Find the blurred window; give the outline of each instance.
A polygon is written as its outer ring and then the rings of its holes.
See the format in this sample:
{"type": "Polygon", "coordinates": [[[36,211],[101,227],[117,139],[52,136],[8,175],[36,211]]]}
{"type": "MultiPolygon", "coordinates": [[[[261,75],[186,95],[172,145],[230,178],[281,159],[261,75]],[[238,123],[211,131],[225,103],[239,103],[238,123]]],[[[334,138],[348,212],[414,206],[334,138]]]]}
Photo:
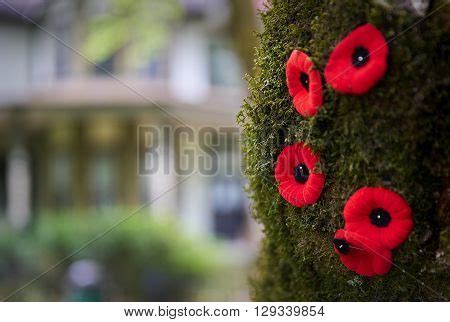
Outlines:
{"type": "Polygon", "coordinates": [[[50,180],[51,192],[52,204],[57,208],[67,208],[71,206],[73,202],[72,197],[73,193],[72,188],[72,167],[73,163],[69,155],[63,152],[59,152],[54,155],[50,162],[51,166],[50,173],[51,175],[50,180]]]}
{"type": "Polygon", "coordinates": [[[241,237],[244,230],[245,230],[246,218],[245,202],[244,201],[242,188],[240,184],[240,181],[234,178],[220,178],[213,184],[213,203],[214,225],[214,231],[217,236],[229,239],[235,239],[241,237]]]}
{"type": "MultiPolygon", "coordinates": [[[[61,79],[66,77],[70,75],[71,69],[72,50],[63,45],[60,41],[55,41],[54,43],[56,47],[55,50],[55,71],[57,79],[61,79]]],[[[56,34],[58,38],[67,43],[70,43],[70,29],[66,26],[56,26],[56,34]]]]}
{"type": "MultiPolygon", "coordinates": [[[[151,199],[151,177],[153,176],[145,175],[139,175],[138,177],[139,193],[139,200],[141,204],[148,203],[151,199]]],[[[140,153],[138,154],[139,162],[139,166],[144,165],[144,170],[145,168],[145,157],[145,153],[140,153]]],[[[138,171],[142,171],[139,168],[138,171]]],[[[140,148],[143,149],[145,148],[140,148]]]]}
{"type": "Polygon", "coordinates": [[[6,164],[5,159],[3,155],[0,155],[0,216],[4,215],[6,210],[6,164]]]}
{"type": "Polygon", "coordinates": [[[216,20],[223,20],[219,18],[226,18],[229,13],[228,11],[229,5],[229,0],[180,0],[182,7],[187,18],[194,19],[200,19],[205,17],[212,18],[216,20]]]}
{"type": "Polygon", "coordinates": [[[181,0],[180,2],[183,8],[185,13],[188,17],[192,17],[196,18],[201,17],[205,14],[207,10],[208,0],[181,0]]]}
{"type": "MultiPolygon", "coordinates": [[[[149,58],[149,60],[139,71],[141,74],[147,77],[154,79],[162,79],[167,77],[167,72],[164,68],[165,64],[167,64],[167,62],[163,59],[165,59],[164,55],[159,54],[155,54],[149,58]]],[[[167,53],[164,54],[167,55],[167,53]]]]}
{"type": "Polygon", "coordinates": [[[242,70],[238,56],[236,54],[227,43],[228,42],[217,40],[213,40],[210,44],[210,57],[211,83],[214,85],[240,85],[243,71],[242,70]]]}
{"type": "Polygon", "coordinates": [[[106,151],[96,153],[93,158],[90,167],[90,176],[89,180],[91,189],[92,189],[91,193],[93,197],[93,202],[96,207],[110,207],[117,204],[118,190],[118,161],[115,154],[106,151]]]}
{"type": "Polygon", "coordinates": [[[96,64],[94,68],[94,73],[98,75],[106,75],[109,73],[114,73],[115,71],[114,67],[115,65],[115,55],[113,55],[111,56],[105,60],[96,64]]]}

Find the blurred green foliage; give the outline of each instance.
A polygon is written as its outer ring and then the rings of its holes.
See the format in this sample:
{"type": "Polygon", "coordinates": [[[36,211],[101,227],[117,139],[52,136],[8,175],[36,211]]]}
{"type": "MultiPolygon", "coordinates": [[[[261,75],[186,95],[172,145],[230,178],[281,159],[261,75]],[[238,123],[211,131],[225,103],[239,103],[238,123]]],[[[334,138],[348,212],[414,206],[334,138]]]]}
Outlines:
{"type": "Polygon", "coordinates": [[[155,0],[110,0],[108,9],[102,14],[93,16],[88,26],[88,31],[84,49],[87,56],[96,62],[104,61],[124,47],[127,47],[127,55],[126,60],[133,66],[138,66],[150,57],[157,50],[162,47],[168,38],[168,34],[170,30],[170,25],[182,17],[182,9],[178,0],[167,0],[163,1],[155,0]]]}
{"type": "Polygon", "coordinates": [[[115,225],[126,217],[115,214],[82,214],[67,213],[39,217],[28,231],[18,233],[10,230],[5,223],[0,226],[0,295],[3,299],[34,278],[68,256],[69,258],[15,295],[10,300],[52,300],[71,299],[71,287],[67,281],[67,270],[71,263],[81,259],[93,260],[101,266],[103,277],[100,288],[101,300],[146,300],[150,301],[187,300],[191,298],[193,290],[201,284],[218,266],[217,252],[213,243],[197,241],[184,235],[174,221],[157,220],[147,215],[135,215],[116,226],[115,225]]]}

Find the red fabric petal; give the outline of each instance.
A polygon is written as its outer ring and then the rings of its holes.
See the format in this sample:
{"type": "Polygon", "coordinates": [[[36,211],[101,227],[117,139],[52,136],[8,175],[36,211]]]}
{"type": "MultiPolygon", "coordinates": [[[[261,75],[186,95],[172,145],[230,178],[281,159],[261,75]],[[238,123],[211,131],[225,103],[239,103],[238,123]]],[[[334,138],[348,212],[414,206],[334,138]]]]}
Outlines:
{"type": "Polygon", "coordinates": [[[294,50],[291,54],[286,66],[286,81],[289,93],[294,100],[294,105],[297,111],[304,117],[310,117],[315,115],[322,104],[322,83],[320,73],[314,69],[314,66],[310,58],[304,53],[298,50],[294,50]],[[309,83],[308,90],[304,88],[300,81],[301,72],[307,74],[309,78],[309,83]]]}
{"type": "Polygon", "coordinates": [[[344,240],[349,246],[349,251],[345,254],[342,253],[334,246],[335,251],[339,256],[342,263],[349,269],[360,275],[371,277],[377,275],[384,275],[389,271],[392,265],[392,255],[390,250],[382,247],[377,243],[363,236],[347,230],[340,229],[336,233],[334,238],[344,240]]]}
{"type": "Polygon", "coordinates": [[[376,27],[371,24],[366,24],[355,29],[346,36],[334,49],[325,68],[324,75],[328,84],[337,91],[348,94],[361,95],[370,90],[383,76],[387,69],[387,64],[388,46],[382,33],[376,27]],[[352,62],[354,51],[360,47],[366,48],[368,55],[368,62],[362,66],[355,67],[352,62]]]}
{"type": "Polygon", "coordinates": [[[348,200],[343,211],[345,222],[346,220],[345,228],[350,231],[363,235],[380,243],[382,247],[393,249],[399,246],[407,239],[413,228],[412,211],[405,199],[398,194],[388,189],[364,187],[355,192],[348,200]],[[390,217],[389,223],[383,227],[379,227],[371,222],[370,215],[373,209],[381,209],[387,212],[390,217]]]}
{"type": "Polygon", "coordinates": [[[384,234],[380,232],[379,237],[382,244],[391,249],[393,249],[397,247],[406,241],[413,228],[413,224],[412,220],[397,220],[392,222],[389,227],[389,230],[384,233],[384,234]]]}
{"type": "Polygon", "coordinates": [[[371,188],[365,187],[355,192],[348,200],[344,207],[344,217],[347,223],[359,222],[363,219],[367,219],[367,222],[370,222],[368,215],[373,208],[374,208],[372,191],[371,188]],[[367,215],[366,217],[361,216],[362,213],[367,215]]]}
{"type": "Polygon", "coordinates": [[[300,51],[294,50],[291,55],[287,63],[286,70],[287,83],[289,92],[291,96],[295,97],[300,91],[305,91],[300,81],[300,74],[303,69],[304,62],[307,58],[307,55],[300,51]]]}
{"type": "Polygon", "coordinates": [[[284,148],[278,157],[275,169],[275,178],[278,183],[278,189],[282,197],[294,206],[299,207],[315,203],[319,198],[325,183],[325,175],[320,173],[315,173],[315,168],[320,158],[312,151],[310,147],[306,146],[301,142],[292,145],[284,148]],[[307,181],[302,183],[296,181],[294,175],[294,168],[302,162],[309,169],[309,175],[307,181]]]}
{"type": "Polygon", "coordinates": [[[283,198],[291,204],[297,207],[302,207],[306,205],[306,203],[303,197],[303,191],[302,187],[299,187],[299,184],[293,181],[284,181],[286,182],[282,182],[279,186],[278,189],[283,198]]]}
{"type": "Polygon", "coordinates": [[[302,145],[300,150],[301,160],[302,161],[305,163],[310,170],[313,170],[316,165],[319,161],[319,157],[318,154],[314,154],[314,153],[310,147],[302,145]]]}
{"type": "Polygon", "coordinates": [[[308,181],[304,184],[303,191],[303,198],[305,202],[307,205],[314,204],[319,198],[321,194],[323,187],[325,183],[325,176],[322,174],[310,174],[308,181]]]}

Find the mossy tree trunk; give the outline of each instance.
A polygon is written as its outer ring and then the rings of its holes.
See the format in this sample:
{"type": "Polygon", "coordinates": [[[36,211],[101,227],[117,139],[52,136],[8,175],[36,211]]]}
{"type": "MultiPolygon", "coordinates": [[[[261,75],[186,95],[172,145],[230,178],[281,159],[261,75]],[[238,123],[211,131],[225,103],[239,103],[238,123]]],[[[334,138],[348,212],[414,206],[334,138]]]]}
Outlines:
{"type": "Polygon", "coordinates": [[[255,217],[264,225],[265,237],[256,275],[252,279],[255,300],[302,301],[370,300],[375,301],[408,300],[441,300],[449,297],[449,178],[449,76],[448,69],[450,50],[449,5],[443,7],[444,1],[433,1],[427,11],[430,16],[421,16],[386,1],[337,0],[272,0],[268,11],[261,13],[265,31],[260,34],[261,45],[257,51],[256,76],[249,78],[250,94],[238,118],[244,130],[244,151],[255,217]],[[384,33],[389,45],[388,71],[376,87],[363,96],[340,95],[326,85],[324,92],[324,104],[315,117],[304,119],[296,112],[286,86],[285,75],[286,62],[292,50],[299,49],[311,56],[318,70],[323,71],[332,49],[350,30],[369,21],[384,33]],[[359,276],[343,267],[333,249],[332,239],[336,230],[343,227],[342,209],[349,196],[362,186],[381,186],[400,192],[413,208],[415,227],[407,242],[393,252],[394,265],[388,274],[373,278],[359,276]],[[311,206],[296,209],[280,197],[274,177],[275,161],[282,148],[299,141],[304,141],[320,153],[326,176],[326,184],[319,201],[311,206]]]}

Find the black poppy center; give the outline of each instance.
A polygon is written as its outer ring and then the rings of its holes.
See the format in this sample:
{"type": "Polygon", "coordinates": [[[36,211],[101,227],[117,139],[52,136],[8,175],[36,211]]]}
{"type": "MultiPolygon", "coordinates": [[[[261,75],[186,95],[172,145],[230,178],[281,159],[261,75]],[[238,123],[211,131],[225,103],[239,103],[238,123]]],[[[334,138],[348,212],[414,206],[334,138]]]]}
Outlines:
{"type": "Polygon", "coordinates": [[[340,253],[345,255],[346,254],[349,252],[349,244],[343,239],[334,239],[333,242],[336,248],[339,252],[340,253]]]}
{"type": "Polygon", "coordinates": [[[359,47],[356,47],[352,56],[352,63],[354,67],[358,68],[362,67],[367,64],[370,58],[369,52],[366,48],[362,46],[357,46],[359,47]]]}
{"type": "Polygon", "coordinates": [[[296,181],[300,183],[304,183],[308,180],[309,174],[309,170],[307,166],[305,164],[301,163],[294,168],[294,177],[296,181]]]}
{"type": "Polygon", "coordinates": [[[307,74],[303,72],[301,72],[300,75],[300,81],[303,87],[308,91],[309,91],[309,78],[308,74],[307,74]]]}
{"type": "Polygon", "coordinates": [[[388,226],[389,222],[391,221],[391,217],[389,213],[383,209],[379,208],[373,209],[370,215],[370,219],[372,224],[378,227],[384,227],[388,226]]]}

